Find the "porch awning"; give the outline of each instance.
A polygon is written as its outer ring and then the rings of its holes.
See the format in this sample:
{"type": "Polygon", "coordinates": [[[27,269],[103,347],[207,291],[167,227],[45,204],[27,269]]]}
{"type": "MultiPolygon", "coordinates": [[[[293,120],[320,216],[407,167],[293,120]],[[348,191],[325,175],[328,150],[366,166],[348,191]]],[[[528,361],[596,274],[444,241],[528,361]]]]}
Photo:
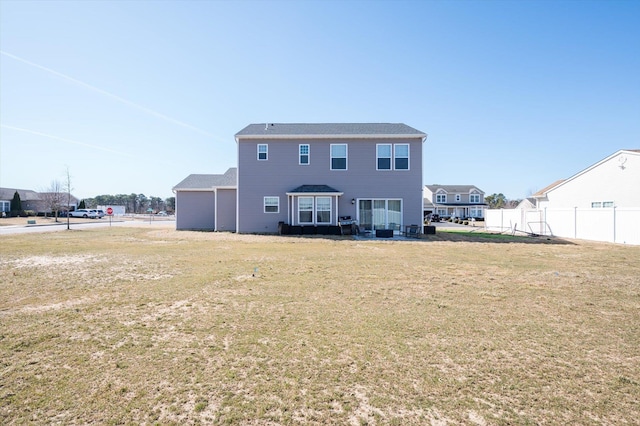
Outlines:
{"type": "Polygon", "coordinates": [[[286,193],[288,196],[305,195],[312,195],[316,194],[321,195],[325,195],[342,196],[344,193],[337,190],[327,185],[302,185],[286,193]]]}

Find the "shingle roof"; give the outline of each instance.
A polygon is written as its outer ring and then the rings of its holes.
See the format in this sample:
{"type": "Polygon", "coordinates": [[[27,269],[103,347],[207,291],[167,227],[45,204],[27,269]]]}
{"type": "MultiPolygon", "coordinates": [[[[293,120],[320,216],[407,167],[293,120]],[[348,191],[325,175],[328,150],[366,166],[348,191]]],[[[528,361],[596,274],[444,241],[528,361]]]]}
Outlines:
{"type": "Polygon", "coordinates": [[[562,180],[557,180],[557,181],[538,191],[534,194],[533,193],[533,197],[544,197],[546,193],[547,192],[551,189],[559,185],[564,182],[565,182],[566,179],[560,179],[562,180]]]}
{"type": "Polygon", "coordinates": [[[20,197],[21,201],[36,200],[40,200],[40,196],[37,192],[30,190],[19,189],[13,188],[0,188],[0,200],[12,200],[16,191],[18,192],[20,197]]]}
{"type": "Polygon", "coordinates": [[[360,137],[364,136],[371,137],[404,137],[408,136],[413,137],[426,137],[426,134],[403,123],[262,123],[258,124],[250,124],[235,135],[236,139],[251,138],[292,137],[334,137],[338,136],[347,137],[360,137]]]}
{"type": "Polygon", "coordinates": [[[179,190],[212,190],[217,187],[236,187],[237,168],[230,168],[223,174],[192,174],[188,176],[182,181],[172,188],[174,191],[179,190]]]}
{"type": "Polygon", "coordinates": [[[473,185],[444,185],[434,184],[432,185],[425,185],[431,192],[435,193],[437,190],[442,189],[448,193],[468,193],[474,189],[482,193],[485,192],[473,185]]]}
{"type": "Polygon", "coordinates": [[[288,192],[290,193],[339,193],[341,192],[327,185],[302,185],[288,192]]]}

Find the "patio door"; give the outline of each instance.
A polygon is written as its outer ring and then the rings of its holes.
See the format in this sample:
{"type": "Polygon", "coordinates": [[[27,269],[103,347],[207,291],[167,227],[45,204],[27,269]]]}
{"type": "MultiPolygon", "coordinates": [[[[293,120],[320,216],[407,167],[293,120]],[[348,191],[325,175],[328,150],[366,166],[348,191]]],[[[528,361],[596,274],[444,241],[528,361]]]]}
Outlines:
{"type": "Polygon", "coordinates": [[[358,219],[360,229],[372,231],[380,229],[393,229],[396,233],[402,230],[402,201],[399,199],[361,199],[358,203],[358,219]]]}

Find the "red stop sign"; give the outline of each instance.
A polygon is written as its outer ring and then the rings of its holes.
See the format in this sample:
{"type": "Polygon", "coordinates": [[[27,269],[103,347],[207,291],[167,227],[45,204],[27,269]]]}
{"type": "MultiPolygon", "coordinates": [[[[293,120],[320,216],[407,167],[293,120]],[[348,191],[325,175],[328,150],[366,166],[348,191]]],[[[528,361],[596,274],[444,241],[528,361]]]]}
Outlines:
{"type": "Polygon", "coordinates": [[[113,209],[110,207],[109,206],[106,210],[106,212],[108,215],[112,215],[113,213],[113,209]]]}

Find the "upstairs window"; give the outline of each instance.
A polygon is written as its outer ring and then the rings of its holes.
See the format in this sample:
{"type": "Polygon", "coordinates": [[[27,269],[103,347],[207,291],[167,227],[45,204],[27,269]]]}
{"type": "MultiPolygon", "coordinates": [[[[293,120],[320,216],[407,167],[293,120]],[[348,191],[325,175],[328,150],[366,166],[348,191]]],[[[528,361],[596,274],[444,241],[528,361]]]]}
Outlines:
{"type": "Polygon", "coordinates": [[[258,144],[257,147],[257,159],[260,160],[267,160],[268,158],[268,145],[266,144],[258,144]]]}
{"type": "Polygon", "coordinates": [[[592,202],[591,205],[592,208],[600,208],[602,207],[602,203],[600,202],[592,202]]]}
{"type": "Polygon", "coordinates": [[[269,196],[265,197],[264,198],[264,212],[267,213],[278,213],[279,211],[279,197],[269,196]]]}
{"type": "Polygon", "coordinates": [[[347,144],[331,144],[330,148],[331,154],[331,170],[347,170],[347,144]]]}
{"type": "Polygon", "coordinates": [[[455,200],[456,202],[460,202],[461,200],[461,196],[460,194],[456,194],[455,196],[455,200]]]}
{"type": "Polygon", "coordinates": [[[409,144],[395,144],[394,147],[394,164],[395,170],[409,170],[409,144]]]}
{"type": "Polygon", "coordinates": [[[308,165],[310,161],[310,145],[308,144],[303,144],[299,145],[299,164],[302,165],[308,165]]]}
{"type": "Polygon", "coordinates": [[[376,144],[377,162],[377,170],[391,170],[391,153],[392,149],[391,144],[376,144]]]}
{"type": "Polygon", "coordinates": [[[436,194],[436,203],[446,203],[447,201],[447,195],[445,194],[436,194]]]}
{"type": "Polygon", "coordinates": [[[470,203],[480,203],[480,194],[470,194],[470,203]]]}
{"type": "Polygon", "coordinates": [[[607,208],[614,207],[614,202],[610,201],[606,201],[605,203],[604,201],[602,207],[607,208]]]}

